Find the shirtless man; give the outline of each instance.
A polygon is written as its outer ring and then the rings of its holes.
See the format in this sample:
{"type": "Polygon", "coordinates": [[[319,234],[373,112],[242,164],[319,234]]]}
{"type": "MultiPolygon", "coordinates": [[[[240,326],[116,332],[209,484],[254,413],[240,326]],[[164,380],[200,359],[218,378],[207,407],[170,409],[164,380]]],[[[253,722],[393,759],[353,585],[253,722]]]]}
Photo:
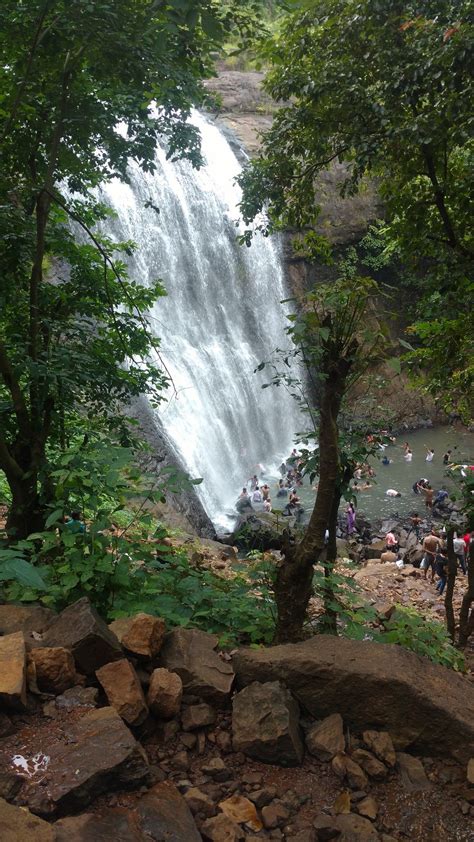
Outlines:
{"type": "Polygon", "coordinates": [[[425,487],[418,484],[418,488],[425,497],[425,505],[428,509],[432,509],[433,505],[434,490],[428,483],[425,487]]]}
{"type": "Polygon", "coordinates": [[[424,578],[427,578],[428,569],[431,568],[431,581],[434,581],[436,554],[439,548],[440,542],[433,529],[430,534],[425,537],[423,541],[422,547],[425,554],[421,563],[421,567],[424,572],[424,578]]]}

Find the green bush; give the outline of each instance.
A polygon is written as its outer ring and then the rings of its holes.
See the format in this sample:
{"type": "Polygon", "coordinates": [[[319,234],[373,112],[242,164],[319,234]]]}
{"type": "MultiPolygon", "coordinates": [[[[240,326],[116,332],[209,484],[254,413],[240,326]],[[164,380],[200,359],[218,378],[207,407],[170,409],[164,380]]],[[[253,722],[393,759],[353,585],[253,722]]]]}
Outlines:
{"type": "Polygon", "coordinates": [[[458,671],[465,671],[465,663],[463,655],[452,644],[444,626],[435,620],[428,619],[411,607],[397,605],[396,610],[385,624],[385,632],[377,638],[380,642],[397,644],[429,659],[434,662],[458,671]]]}

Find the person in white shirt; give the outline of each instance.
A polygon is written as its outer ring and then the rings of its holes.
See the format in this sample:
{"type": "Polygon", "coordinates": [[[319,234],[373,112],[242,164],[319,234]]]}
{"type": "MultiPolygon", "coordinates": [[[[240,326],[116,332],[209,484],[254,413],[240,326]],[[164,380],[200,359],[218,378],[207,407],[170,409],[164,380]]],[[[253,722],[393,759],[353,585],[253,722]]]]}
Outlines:
{"type": "Polygon", "coordinates": [[[252,503],[262,503],[262,492],[261,494],[258,484],[252,494],[252,503]]]}
{"type": "Polygon", "coordinates": [[[389,489],[386,491],[386,495],[392,497],[401,497],[401,493],[398,491],[394,489],[389,489]]]}
{"type": "Polygon", "coordinates": [[[432,462],[434,457],[434,450],[432,449],[427,448],[427,452],[426,459],[427,462],[432,462]]]}
{"type": "Polygon", "coordinates": [[[463,574],[466,575],[467,571],[466,567],[465,550],[465,543],[463,537],[457,537],[457,533],[453,540],[453,546],[454,552],[462,570],[463,574]]]}
{"type": "Polygon", "coordinates": [[[408,462],[411,462],[413,457],[412,449],[408,448],[405,453],[404,455],[404,459],[408,462]]]}

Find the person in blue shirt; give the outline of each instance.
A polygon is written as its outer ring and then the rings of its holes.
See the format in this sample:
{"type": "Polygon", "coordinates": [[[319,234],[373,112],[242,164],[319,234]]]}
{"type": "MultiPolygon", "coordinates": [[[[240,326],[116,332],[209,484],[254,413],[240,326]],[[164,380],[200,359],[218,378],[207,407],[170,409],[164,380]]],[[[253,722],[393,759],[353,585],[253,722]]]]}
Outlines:
{"type": "Polygon", "coordinates": [[[74,534],[85,533],[86,529],[85,524],[81,519],[81,513],[78,511],[72,511],[71,514],[71,518],[64,525],[64,529],[74,534]]]}

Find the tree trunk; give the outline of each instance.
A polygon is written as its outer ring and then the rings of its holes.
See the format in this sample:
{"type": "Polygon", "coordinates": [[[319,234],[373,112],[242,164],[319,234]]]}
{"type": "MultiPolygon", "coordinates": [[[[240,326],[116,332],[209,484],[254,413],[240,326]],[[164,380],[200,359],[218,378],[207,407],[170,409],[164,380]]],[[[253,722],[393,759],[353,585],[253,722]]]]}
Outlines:
{"type": "Polygon", "coordinates": [[[9,509],[6,526],[6,531],[9,539],[17,541],[25,539],[30,533],[44,530],[44,511],[39,499],[36,473],[28,473],[21,479],[16,479],[9,482],[12,493],[12,501],[9,509]]]}
{"type": "Polygon", "coordinates": [[[454,529],[450,528],[447,535],[447,545],[448,563],[446,593],[444,603],[445,607],[447,631],[450,636],[453,643],[455,642],[455,618],[453,604],[453,598],[457,569],[457,559],[454,552],[453,541],[454,529]]]}
{"type": "Polygon", "coordinates": [[[297,546],[291,546],[289,540],[283,551],[283,560],[278,570],[275,585],[275,596],[278,614],[275,643],[293,642],[302,639],[308,604],[312,593],[313,565],[317,563],[324,548],[324,535],[330,521],[334,497],[340,475],[339,438],[337,420],[347,377],[351,365],[345,359],[328,360],[320,408],[319,446],[320,456],[320,477],[315,505],[303,539],[297,546]]]}
{"type": "Polygon", "coordinates": [[[465,647],[471,634],[474,630],[474,609],[470,611],[472,603],[474,602],[474,541],[470,546],[469,558],[467,559],[468,565],[468,585],[462,601],[459,618],[459,647],[465,647]]]}
{"type": "Polygon", "coordinates": [[[337,620],[338,614],[334,606],[336,599],[333,586],[331,580],[337,556],[337,552],[336,533],[339,507],[341,498],[341,494],[339,488],[335,492],[328,527],[328,540],[326,550],[326,556],[323,562],[324,574],[325,578],[323,588],[324,616],[324,631],[330,634],[337,635],[337,620]]]}

